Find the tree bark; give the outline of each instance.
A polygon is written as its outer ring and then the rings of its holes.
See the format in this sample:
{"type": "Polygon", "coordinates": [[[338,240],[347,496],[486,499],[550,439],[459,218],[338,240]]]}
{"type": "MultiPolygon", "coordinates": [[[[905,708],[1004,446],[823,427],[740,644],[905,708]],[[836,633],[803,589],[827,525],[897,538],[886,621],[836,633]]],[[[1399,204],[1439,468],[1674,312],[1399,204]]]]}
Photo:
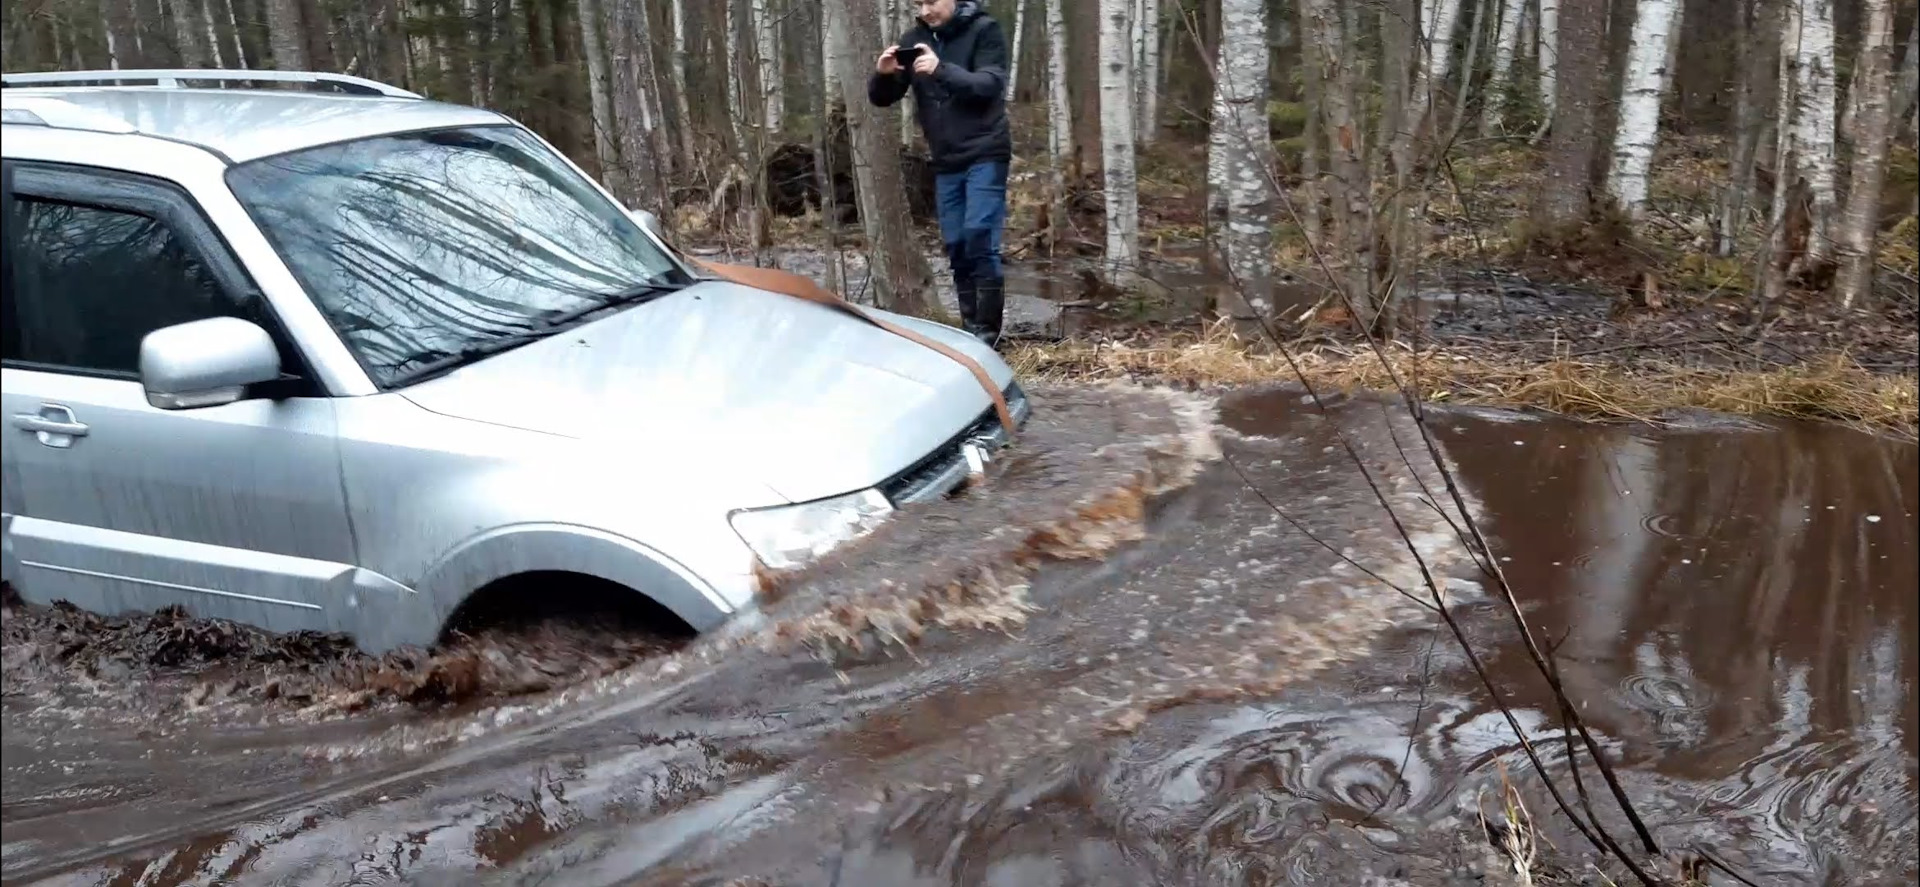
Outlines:
{"type": "Polygon", "coordinates": [[[909,217],[900,162],[900,148],[892,121],[867,101],[866,85],[875,54],[868,49],[886,45],[878,35],[879,15],[874,0],[826,0],[833,58],[838,66],[854,155],[853,164],[862,222],[869,246],[869,273],[880,308],[929,317],[933,306],[929,296],[932,278],[924,256],[916,246],[911,227],[899,222],[909,217]]]}
{"type": "MultiPolygon", "coordinates": [[[[1560,17],[1562,0],[1539,0],[1536,53],[1538,97],[1543,110],[1543,134],[1558,119],[1560,66],[1560,17]]],[[[1589,37],[1597,40],[1600,35],[1598,30],[1589,37]]],[[[1599,12],[1604,22],[1604,8],[1599,12]]]]}
{"type": "Polygon", "coordinates": [[[1141,145],[1151,144],[1158,135],[1159,96],[1157,87],[1163,62],[1160,56],[1160,0],[1137,0],[1134,29],[1138,35],[1138,62],[1134,71],[1135,119],[1138,140],[1141,145]]]}
{"type": "Polygon", "coordinates": [[[1100,117],[1106,217],[1106,242],[1105,265],[1109,279],[1125,288],[1133,285],[1138,265],[1138,218],[1133,80],[1132,0],[1100,0],[1100,117]]]}
{"type": "Polygon", "coordinates": [[[1345,270],[1337,284],[1351,305],[1356,325],[1370,329],[1374,312],[1373,283],[1375,240],[1365,124],[1359,119],[1360,89],[1354,66],[1360,61],[1354,50],[1357,41],[1342,16],[1336,0],[1300,0],[1305,60],[1312,64],[1321,87],[1321,117],[1327,142],[1329,176],[1324,179],[1329,193],[1334,231],[1342,248],[1337,258],[1345,270]]]}
{"type": "Polygon", "coordinates": [[[755,59],[760,100],[761,122],[767,139],[774,139],[784,129],[784,92],[781,88],[781,63],[778,36],[778,19],[769,13],[768,0],[750,0],[750,24],[755,37],[755,59]]]}
{"type": "Polygon", "coordinates": [[[204,23],[199,20],[197,7],[193,0],[168,0],[169,9],[173,22],[176,45],[182,65],[188,67],[205,67],[210,65],[204,23]]]}
{"type": "Polygon", "coordinates": [[[1068,201],[1067,173],[1076,153],[1067,75],[1068,43],[1062,6],[1067,0],[1045,0],[1046,8],[1047,51],[1048,143],[1050,166],[1049,222],[1051,229],[1050,245],[1057,245],[1071,223],[1068,201]]]}
{"type": "Polygon", "coordinates": [[[1716,231],[1716,254],[1723,256],[1733,256],[1738,246],[1738,239],[1753,201],[1756,155],[1766,127],[1766,120],[1760,112],[1765,105],[1763,94],[1777,29],[1760,27],[1763,0],[1739,0],[1735,20],[1736,78],[1728,176],[1719,207],[1716,231]]]}
{"type": "Polygon", "coordinates": [[[1907,137],[1915,135],[1912,121],[1918,109],[1915,104],[1920,100],[1920,16],[1916,16],[1910,27],[1891,108],[1894,120],[1902,124],[1907,137]]]}
{"type": "Polygon", "coordinates": [[[1638,0],[1626,70],[1623,78],[1620,110],[1608,186],[1615,208],[1636,219],[1643,215],[1649,192],[1649,176],[1658,142],[1661,104],[1667,81],[1667,52],[1678,9],[1678,0],[1638,0]]]}
{"type": "MultiPolygon", "coordinates": [[[[1552,49],[1558,74],[1543,190],[1535,206],[1536,228],[1554,237],[1587,221],[1591,213],[1590,172],[1596,151],[1598,101],[1605,56],[1606,0],[1557,0],[1557,45],[1552,49]]],[[[1547,32],[1547,16],[1543,10],[1542,31],[1547,32]]],[[[1543,54],[1549,51],[1543,41],[1543,54]]]]}
{"type": "Polygon", "coordinates": [[[1408,113],[1402,125],[1417,133],[1430,120],[1436,120],[1437,104],[1434,98],[1435,89],[1443,87],[1450,71],[1452,52],[1452,35],[1459,17],[1461,0],[1427,0],[1421,3],[1421,24],[1419,44],[1420,63],[1416,65],[1408,113]]]}
{"type": "Polygon", "coordinates": [[[1483,135],[1490,135],[1497,131],[1504,130],[1505,112],[1521,31],[1521,20],[1527,7],[1527,0],[1503,0],[1489,79],[1486,83],[1481,128],[1483,135]]]}
{"type": "MultiPolygon", "coordinates": [[[[594,152],[600,176],[617,192],[625,192],[626,183],[614,181],[622,171],[619,166],[619,149],[613,113],[613,90],[608,71],[607,46],[603,36],[603,14],[600,0],[578,0],[582,47],[588,77],[594,152]]],[[[623,36],[614,30],[612,40],[621,40],[623,36]]],[[[627,0],[609,0],[619,4],[627,0]]]]}
{"type": "Polygon", "coordinates": [[[1881,196],[1887,168],[1891,113],[1893,58],[1893,15],[1890,0],[1864,0],[1865,32],[1856,60],[1851,95],[1857,104],[1851,129],[1852,175],[1840,236],[1840,266],[1834,290],[1844,306],[1851,307],[1871,299],[1881,196]]]}
{"type": "Polygon", "coordinates": [[[1838,206],[1837,185],[1835,42],[1832,0],[1798,0],[1792,5],[1795,15],[1791,17],[1796,34],[1796,72],[1794,117],[1794,154],[1811,199],[1805,271],[1827,264],[1833,256],[1835,218],[1838,206]]]}
{"type": "Polygon", "coordinates": [[[1223,31],[1215,84],[1215,126],[1225,129],[1223,137],[1213,140],[1211,147],[1222,155],[1219,161],[1225,192],[1225,226],[1220,238],[1227,270],[1238,296],[1222,294],[1228,302],[1220,306],[1223,317],[1267,317],[1272,309],[1272,150],[1266,111],[1268,88],[1268,55],[1266,6],[1263,0],[1222,0],[1223,31]]]}
{"type": "Polygon", "coordinates": [[[1009,103],[1014,101],[1023,48],[1024,24],[1028,16],[1029,0],[1016,0],[1009,55],[1009,65],[1006,83],[1005,101],[1009,103]]]}
{"type": "MultiPolygon", "coordinates": [[[[274,68],[281,70],[310,70],[311,60],[308,54],[299,0],[265,0],[270,47],[274,68]]],[[[111,31],[109,37],[111,47],[111,31]]]]}
{"type": "Polygon", "coordinates": [[[643,10],[638,7],[646,0],[608,0],[614,5],[609,29],[612,71],[611,98],[619,156],[618,192],[630,207],[654,209],[662,206],[657,174],[658,159],[653,155],[654,145],[649,131],[653,123],[647,112],[642,90],[645,74],[644,67],[650,56],[643,10]]]}

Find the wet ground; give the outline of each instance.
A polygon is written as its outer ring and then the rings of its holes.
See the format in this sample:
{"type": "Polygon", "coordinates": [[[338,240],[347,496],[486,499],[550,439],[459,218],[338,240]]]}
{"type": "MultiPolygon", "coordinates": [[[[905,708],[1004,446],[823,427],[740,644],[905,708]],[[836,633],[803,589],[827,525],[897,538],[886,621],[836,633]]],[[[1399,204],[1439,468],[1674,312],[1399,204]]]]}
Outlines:
{"type": "MultiPolygon", "coordinates": [[[[364,884],[919,885],[1515,883],[1482,828],[1516,797],[1526,805],[1545,875],[1575,880],[1595,855],[1550,807],[1507,726],[1432,615],[1388,585],[1418,591],[1422,563],[1434,573],[1554,773],[1564,767],[1552,704],[1440,511],[1425,503],[1440,481],[1408,418],[1373,401],[1351,401],[1324,418],[1288,391],[1237,393],[1218,401],[1121,387],[1036,392],[1042,410],[988,490],[906,515],[854,549],[782,584],[755,620],[679,648],[619,650],[581,670],[608,672],[561,688],[499,686],[516,668],[431,699],[376,691],[351,708],[328,703],[325,688],[364,693],[368,672],[202,652],[161,663],[146,641],[62,660],[54,614],[8,627],[0,859],[8,884],[364,884]],[[1404,543],[1345,449],[1353,445],[1413,542],[1404,543]],[[313,693],[267,698],[258,676],[276,668],[313,693]]],[[[1897,884],[1918,877],[1917,448],[1832,427],[1711,424],[1659,432],[1450,411],[1431,422],[1529,615],[1554,649],[1571,694],[1664,847],[1706,847],[1759,884],[1897,884]]]]}

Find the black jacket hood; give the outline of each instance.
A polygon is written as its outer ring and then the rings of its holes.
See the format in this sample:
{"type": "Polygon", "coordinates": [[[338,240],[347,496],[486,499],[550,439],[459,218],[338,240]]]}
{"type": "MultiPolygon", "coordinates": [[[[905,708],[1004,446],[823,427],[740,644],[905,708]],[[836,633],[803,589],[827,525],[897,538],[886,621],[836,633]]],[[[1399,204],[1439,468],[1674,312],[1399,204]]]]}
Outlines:
{"type": "Polygon", "coordinates": [[[947,39],[959,33],[975,19],[984,12],[977,0],[960,0],[956,5],[955,13],[949,21],[938,28],[930,29],[942,39],[947,39]]]}

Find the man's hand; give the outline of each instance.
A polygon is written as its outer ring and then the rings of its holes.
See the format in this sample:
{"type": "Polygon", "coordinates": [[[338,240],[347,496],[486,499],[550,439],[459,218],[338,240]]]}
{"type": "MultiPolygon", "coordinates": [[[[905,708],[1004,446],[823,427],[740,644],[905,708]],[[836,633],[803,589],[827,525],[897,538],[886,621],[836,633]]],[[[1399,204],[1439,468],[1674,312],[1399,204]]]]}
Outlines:
{"type": "Polygon", "coordinates": [[[891,76],[900,72],[901,68],[895,54],[900,47],[896,45],[891,45],[880,54],[877,60],[875,68],[876,72],[882,75],[891,76]]]}
{"type": "Polygon", "coordinates": [[[932,75],[940,65],[940,61],[932,48],[928,44],[920,43],[917,47],[920,52],[914,62],[913,69],[916,73],[923,75],[932,75]]]}

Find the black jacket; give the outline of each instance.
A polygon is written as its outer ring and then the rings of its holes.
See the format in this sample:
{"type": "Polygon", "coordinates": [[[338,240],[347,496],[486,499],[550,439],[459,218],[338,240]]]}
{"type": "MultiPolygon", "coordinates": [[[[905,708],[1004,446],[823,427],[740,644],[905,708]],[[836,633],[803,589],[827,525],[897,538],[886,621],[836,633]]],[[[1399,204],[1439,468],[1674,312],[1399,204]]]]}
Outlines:
{"type": "Polygon", "coordinates": [[[959,0],[953,19],[937,30],[918,22],[896,42],[902,48],[927,43],[941,61],[932,76],[918,76],[905,69],[893,76],[871,73],[867,84],[870,103],[883,108],[902,100],[910,87],[915,97],[915,114],[929,144],[931,164],[936,172],[957,172],[984,160],[1010,161],[1012,150],[1005,100],[1005,86],[1009,60],[1008,43],[1001,25],[981,10],[976,0],[959,0]]]}

